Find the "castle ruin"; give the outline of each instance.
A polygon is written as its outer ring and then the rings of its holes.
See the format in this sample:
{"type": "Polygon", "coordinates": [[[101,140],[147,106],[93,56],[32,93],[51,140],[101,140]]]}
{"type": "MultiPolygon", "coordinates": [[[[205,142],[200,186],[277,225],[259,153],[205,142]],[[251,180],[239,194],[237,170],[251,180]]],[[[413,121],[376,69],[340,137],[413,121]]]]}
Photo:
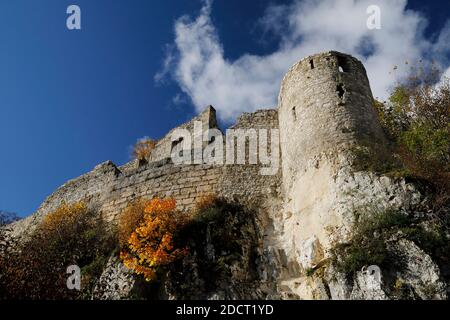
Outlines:
{"type": "MultiPolygon", "coordinates": [[[[122,166],[116,166],[110,161],[100,164],[90,172],[63,185],[47,198],[34,215],[16,224],[16,234],[36,225],[45,215],[58,207],[62,201],[69,203],[82,200],[98,209],[108,221],[116,221],[127,204],[138,198],[174,198],[180,210],[188,210],[204,195],[211,194],[238,202],[243,205],[251,204],[261,210],[260,219],[264,225],[263,252],[268,263],[261,275],[261,280],[274,282],[281,297],[319,298],[326,296],[332,298],[368,298],[365,292],[346,292],[342,284],[329,282],[326,289],[321,281],[305,281],[305,271],[323,263],[327,258],[327,251],[334,241],[345,239],[353,223],[353,210],[372,202],[387,208],[407,208],[420,200],[412,185],[367,172],[353,172],[351,147],[361,145],[383,150],[386,141],[373,106],[373,98],[364,65],[354,57],[333,51],[305,57],[290,69],[282,81],[277,109],[243,113],[230,129],[255,129],[280,130],[280,168],[275,174],[261,175],[262,164],[206,164],[176,165],[171,159],[171,153],[183,143],[182,139],[173,139],[172,133],[177,129],[194,130],[195,122],[201,121],[203,130],[218,129],[214,107],[208,107],[194,119],[175,128],[159,141],[147,161],[133,161],[122,166]]],[[[201,146],[207,147],[208,141],[201,146]]]]}
{"type": "Polygon", "coordinates": [[[207,194],[213,194],[246,202],[280,197],[283,189],[288,197],[299,172],[304,169],[307,163],[319,155],[345,149],[348,144],[354,143],[361,139],[374,141],[383,139],[381,129],[378,125],[372,105],[372,95],[364,67],[359,61],[350,56],[336,52],[328,52],[305,58],[291,68],[283,81],[280,92],[278,109],[266,110],[242,114],[230,129],[279,129],[281,137],[281,169],[277,174],[264,176],[260,174],[260,164],[194,164],[186,166],[174,165],[170,159],[172,151],[181,141],[172,141],[172,132],[177,129],[193,130],[195,121],[201,121],[204,130],[218,128],[215,109],[209,106],[194,119],[175,128],[159,140],[146,163],[140,164],[134,161],[118,167],[109,161],[101,164],[88,173],[65,184],[48,197],[38,210],[38,214],[44,214],[58,206],[62,201],[71,202],[83,200],[98,204],[105,215],[113,220],[129,202],[138,197],[150,198],[155,197],[172,197],[176,199],[180,209],[190,208],[200,196],[207,194]]]}

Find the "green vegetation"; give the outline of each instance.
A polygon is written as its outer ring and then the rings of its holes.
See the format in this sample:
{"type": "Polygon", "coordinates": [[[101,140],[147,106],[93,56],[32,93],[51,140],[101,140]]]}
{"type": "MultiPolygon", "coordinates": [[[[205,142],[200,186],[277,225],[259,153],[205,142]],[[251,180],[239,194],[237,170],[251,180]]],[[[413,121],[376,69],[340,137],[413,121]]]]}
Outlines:
{"type": "Polygon", "coordinates": [[[363,266],[377,265],[385,269],[391,269],[394,267],[402,268],[402,262],[397,256],[393,256],[388,249],[388,244],[392,239],[401,238],[411,240],[440,263],[448,263],[448,252],[450,252],[450,243],[445,231],[449,229],[431,220],[424,220],[424,218],[416,218],[401,212],[391,210],[383,211],[377,211],[376,209],[366,208],[356,213],[355,218],[356,221],[349,242],[335,245],[331,252],[332,254],[332,259],[336,266],[338,271],[350,276],[361,270],[363,266]]]}
{"type": "MultiPolygon", "coordinates": [[[[248,283],[253,280],[248,278],[255,273],[256,266],[254,264],[257,257],[257,250],[259,243],[257,237],[257,231],[251,211],[238,204],[210,196],[199,201],[196,208],[192,214],[192,221],[180,233],[180,240],[189,245],[191,256],[186,259],[194,259],[198,274],[202,280],[198,288],[188,287],[181,285],[176,289],[181,297],[190,297],[195,296],[193,292],[213,292],[231,278],[235,286],[241,281],[248,283]],[[232,267],[243,269],[238,279],[231,273],[232,267]],[[208,252],[208,248],[213,249],[208,252]]],[[[186,272],[186,266],[180,261],[172,267],[171,277],[172,283],[196,283],[186,280],[190,272],[186,272]]]]}
{"type": "Polygon", "coordinates": [[[393,89],[387,102],[374,101],[374,105],[385,133],[389,140],[389,145],[382,147],[387,150],[377,150],[369,145],[355,148],[355,166],[357,170],[368,170],[396,177],[400,176],[413,178],[431,185],[433,197],[433,205],[436,210],[449,205],[450,197],[450,79],[439,79],[439,71],[432,65],[412,69],[410,77],[401,82],[393,89]],[[436,84],[438,79],[440,84],[436,84]]]}
{"type": "Polygon", "coordinates": [[[408,224],[407,217],[400,213],[387,211],[382,213],[373,212],[363,217],[357,215],[356,222],[351,235],[351,240],[347,243],[337,244],[332,251],[332,255],[338,271],[348,275],[352,275],[361,270],[363,266],[374,265],[383,266],[390,263],[390,257],[387,248],[386,242],[393,228],[408,224]]]}
{"type": "Polygon", "coordinates": [[[129,205],[119,223],[119,234],[121,241],[121,257],[125,265],[135,273],[136,283],[131,294],[134,299],[158,299],[165,298],[163,291],[176,292],[177,297],[189,299],[201,298],[211,292],[215,292],[231,279],[234,285],[242,281],[252,281],[250,274],[255,275],[258,242],[252,213],[240,205],[225,200],[212,195],[201,197],[197,202],[195,208],[188,212],[179,213],[184,216],[183,223],[176,223],[175,219],[166,220],[162,218],[150,219],[148,223],[142,223],[147,215],[158,209],[164,216],[175,210],[175,203],[173,199],[160,200],[156,199],[149,202],[137,201],[129,205]],[[145,253],[146,257],[157,257],[157,262],[150,267],[126,254],[127,246],[134,250],[132,253],[145,253]],[[160,250],[159,246],[162,242],[153,240],[161,238],[161,232],[165,233],[163,238],[171,240],[170,250],[160,250]],[[153,236],[144,238],[133,237],[134,232],[144,233],[153,236]],[[238,277],[231,271],[237,267],[243,270],[238,277]],[[183,248],[182,255],[175,257],[177,248],[183,248]]]}
{"type": "Polygon", "coordinates": [[[258,243],[254,222],[249,211],[238,205],[209,195],[198,201],[195,209],[188,213],[177,212],[174,199],[144,201],[139,199],[129,204],[120,219],[117,230],[107,226],[96,210],[87,207],[85,203],[63,204],[54,211],[49,213],[31,234],[20,242],[12,242],[6,236],[4,230],[0,228],[0,299],[44,299],[48,300],[61,299],[90,299],[96,283],[112,255],[120,256],[124,264],[135,273],[136,284],[131,295],[137,299],[152,299],[161,297],[163,285],[169,285],[181,297],[193,297],[197,294],[215,291],[232,278],[234,284],[249,280],[250,274],[254,275],[258,243]],[[66,271],[70,265],[78,265],[81,270],[81,291],[69,290],[66,284],[69,276],[66,271]],[[238,267],[244,271],[236,277],[232,270],[238,267]],[[175,215],[180,219],[178,224],[175,215]]]}
{"type": "MultiPolygon", "coordinates": [[[[427,197],[429,201],[423,206],[404,212],[390,210],[382,211],[372,208],[358,209],[355,215],[355,225],[347,243],[336,244],[332,250],[332,261],[339,271],[350,277],[365,266],[377,265],[384,269],[402,269],[402,261],[389,250],[389,242],[403,238],[414,242],[437,262],[441,266],[449,265],[450,240],[448,236],[450,231],[450,80],[445,78],[441,81],[439,72],[432,66],[426,67],[422,66],[417,69],[412,69],[410,77],[399,83],[393,89],[387,102],[374,101],[374,107],[377,112],[383,129],[388,139],[387,145],[375,147],[369,140],[352,150],[355,157],[354,166],[357,171],[371,171],[393,177],[403,177],[414,181],[427,197]]],[[[405,288],[399,279],[394,286],[394,291],[401,292],[405,288]]],[[[307,275],[312,275],[315,270],[307,270],[307,275]]]]}
{"type": "Polygon", "coordinates": [[[409,176],[409,173],[393,150],[392,146],[385,146],[383,151],[375,150],[370,145],[370,143],[366,143],[361,145],[353,147],[352,152],[355,157],[353,165],[356,171],[366,171],[375,172],[393,177],[402,177],[409,176]]]}

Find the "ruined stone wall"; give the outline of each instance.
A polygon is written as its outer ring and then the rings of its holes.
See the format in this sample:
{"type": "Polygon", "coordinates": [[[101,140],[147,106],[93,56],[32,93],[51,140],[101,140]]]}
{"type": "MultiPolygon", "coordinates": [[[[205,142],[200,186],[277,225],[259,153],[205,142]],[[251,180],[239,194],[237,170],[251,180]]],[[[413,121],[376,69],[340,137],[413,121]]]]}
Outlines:
{"type": "MultiPolygon", "coordinates": [[[[136,168],[124,168],[115,182],[107,187],[107,197],[102,199],[101,210],[111,219],[119,214],[128,203],[137,197],[151,198],[156,196],[164,198],[171,197],[175,199],[180,209],[187,210],[191,208],[200,197],[209,194],[213,194],[244,203],[261,201],[277,197],[280,185],[281,170],[275,175],[263,176],[260,172],[260,165],[213,165],[209,164],[193,165],[174,165],[168,158],[136,168]]],[[[263,110],[255,113],[249,113],[243,114],[232,128],[258,128],[273,129],[278,128],[278,115],[276,110],[263,110]]],[[[206,124],[216,124],[215,117],[206,124]]]]}
{"type": "MultiPolygon", "coordinates": [[[[280,190],[281,176],[281,161],[280,167],[276,174],[272,175],[261,175],[261,164],[253,165],[248,165],[249,155],[249,147],[247,143],[246,148],[246,165],[229,165],[224,167],[220,183],[220,189],[221,195],[229,198],[238,199],[242,202],[255,201],[260,201],[260,204],[270,202],[277,198],[280,190]]],[[[267,129],[270,135],[270,129],[278,129],[278,114],[277,110],[261,110],[254,113],[244,113],[240,116],[235,124],[229,129],[267,129]]],[[[272,147],[269,144],[268,148],[272,147]]]]}
{"type": "Polygon", "coordinates": [[[175,130],[180,129],[185,129],[192,133],[194,129],[194,124],[197,120],[202,122],[202,130],[205,131],[208,129],[217,128],[216,111],[212,106],[208,106],[203,112],[189,121],[173,129],[157,142],[155,149],[152,152],[148,160],[150,162],[154,162],[162,160],[171,157],[171,153],[177,141],[173,141],[173,134],[175,130]]]}
{"type": "Polygon", "coordinates": [[[70,181],[58,189],[44,201],[35,214],[19,222],[14,233],[19,234],[29,228],[37,225],[45,215],[54,210],[63,202],[72,203],[79,201],[84,201],[90,206],[99,209],[102,215],[109,221],[115,221],[127,204],[140,197],[148,199],[155,197],[165,198],[170,197],[176,199],[179,210],[189,210],[200,197],[209,194],[217,194],[218,184],[223,174],[223,168],[209,165],[175,166],[169,159],[159,161],[138,167],[135,163],[117,168],[110,160],[98,166],[92,171],[75,179],[70,181]]]}
{"type": "MultiPolygon", "coordinates": [[[[260,165],[212,165],[208,164],[194,165],[174,165],[168,158],[135,168],[124,168],[120,173],[115,181],[98,189],[108,194],[101,198],[101,209],[109,219],[114,219],[130,201],[138,197],[148,198],[157,197],[172,197],[177,201],[178,207],[182,210],[187,210],[193,207],[198,199],[207,194],[212,194],[245,203],[259,203],[278,196],[280,186],[281,168],[276,175],[265,176],[260,174],[260,165]]],[[[267,129],[278,128],[278,118],[276,110],[264,110],[254,113],[248,113],[241,116],[233,128],[263,128],[267,129]]],[[[215,118],[214,120],[208,124],[215,123],[215,118]]]]}
{"type": "MultiPolygon", "coordinates": [[[[260,165],[215,165],[207,164],[185,165],[176,165],[164,155],[170,155],[171,138],[169,133],[159,144],[157,149],[150,159],[160,159],[144,164],[134,160],[120,167],[108,161],[97,166],[90,172],[68,182],[59,188],[45,200],[35,214],[17,224],[17,233],[37,224],[45,215],[58,207],[62,202],[71,203],[84,200],[89,205],[98,208],[108,221],[114,221],[130,202],[140,197],[148,199],[155,197],[165,198],[170,197],[176,199],[179,210],[188,210],[194,206],[197,200],[205,195],[212,194],[245,203],[261,201],[276,197],[278,193],[281,174],[281,169],[276,175],[270,176],[260,175],[260,165]]],[[[277,110],[264,110],[254,113],[243,114],[233,128],[278,128],[277,110]]],[[[205,111],[191,121],[177,128],[192,130],[194,121],[202,121],[204,129],[217,127],[217,122],[215,118],[215,110],[209,106],[205,111]]]]}
{"type": "Polygon", "coordinates": [[[131,201],[139,197],[150,199],[154,197],[167,198],[167,197],[174,198],[177,202],[178,209],[185,210],[189,209],[203,196],[209,194],[214,194],[217,192],[219,179],[222,173],[222,168],[208,165],[177,166],[170,162],[170,159],[165,159],[121,174],[117,180],[109,186],[108,194],[106,198],[102,200],[101,210],[109,220],[114,220],[131,201]]]}

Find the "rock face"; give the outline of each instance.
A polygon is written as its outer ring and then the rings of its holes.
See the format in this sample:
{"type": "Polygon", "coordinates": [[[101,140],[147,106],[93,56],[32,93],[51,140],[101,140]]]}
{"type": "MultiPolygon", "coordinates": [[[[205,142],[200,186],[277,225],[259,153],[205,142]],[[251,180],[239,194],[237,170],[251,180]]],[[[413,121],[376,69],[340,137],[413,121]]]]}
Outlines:
{"type": "MultiPolygon", "coordinates": [[[[171,154],[182,140],[173,139],[172,134],[175,129],[195,131],[195,121],[201,121],[202,130],[217,129],[215,110],[210,106],[197,117],[173,130],[160,140],[147,163],[132,162],[121,167],[108,162],[99,165],[91,172],[65,184],[47,199],[34,215],[13,225],[13,234],[19,236],[31,231],[45,215],[64,201],[69,202],[84,200],[97,208],[106,219],[114,223],[128,202],[138,197],[174,197],[181,210],[188,210],[204,194],[213,194],[253,208],[256,214],[248,223],[259,226],[254,233],[258,244],[255,248],[258,254],[241,253],[241,261],[226,264],[227,276],[214,290],[207,289],[199,267],[204,261],[214,261],[220,255],[209,231],[204,232],[204,249],[186,258],[178,270],[182,277],[178,279],[172,271],[164,281],[164,293],[160,297],[174,299],[235,299],[258,298],[309,299],[388,299],[397,297],[395,290],[387,286],[385,280],[395,278],[397,287],[408,287],[408,297],[426,299],[430,298],[443,299],[447,297],[446,284],[437,265],[429,255],[411,241],[400,238],[389,241],[389,250],[404,258],[406,264],[402,270],[361,270],[350,279],[336,270],[331,261],[330,251],[336,244],[348,241],[354,227],[356,211],[369,206],[381,211],[391,210],[412,212],[426,200],[414,184],[369,172],[354,170],[352,149],[356,146],[363,146],[385,153],[386,140],[372,105],[373,98],[364,66],[354,57],[332,51],[305,58],[291,68],[282,82],[277,110],[263,110],[252,113],[244,113],[230,129],[242,130],[249,139],[257,130],[264,129],[272,145],[279,131],[280,139],[280,170],[268,175],[261,174],[261,168],[268,163],[247,164],[252,155],[251,142],[246,149],[246,164],[227,163],[176,165],[170,159],[171,154]],[[179,287],[174,279],[198,289],[189,292],[179,287]],[[256,267],[251,272],[245,268],[250,264],[256,267]],[[311,276],[312,271],[319,269],[321,274],[311,276]]],[[[133,278],[113,256],[98,283],[94,298],[109,299],[129,298],[134,284],[133,278]]],[[[208,140],[201,143],[203,150],[213,142],[208,140]]],[[[240,144],[233,140],[230,145],[236,147],[240,144]]],[[[258,141],[266,137],[259,135],[258,141]]]]}
{"type": "MultiPolygon", "coordinates": [[[[409,211],[424,200],[414,186],[401,179],[393,179],[368,172],[355,172],[352,165],[354,160],[352,149],[357,146],[364,146],[380,152],[385,152],[386,141],[372,104],[373,99],[364,66],[353,57],[335,52],[329,52],[306,58],[294,65],[285,76],[281,87],[278,106],[282,161],[282,213],[273,217],[276,247],[286,255],[288,264],[297,264],[300,272],[287,274],[278,278],[281,290],[302,299],[326,299],[330,298],[353,299],[387,299],[388,295],[382,290],[381,281],[377,282],[364,272],[359,272],[352,283],[333,286],[326,277],[312,279],[306,275],[308,271],[327,262],[329,250],[338,243],[343,243],[348,240],[354,225],[354,211],[370,212],[364,208],[370,207],[380,211],[409,211]]],[[[444,297],[445,288],[439,287],[437,297],[444,297]]],[[[425,283],[439,283],[439,275],[433,280],[425,283]]],[[[427,255],[422,252],[420,259],[426,259],[427,255]]],[[[335,272],[331,272],[334,278],[340,278],[335,272]]]]}
{"type": "Polygon", "coordinates": [[[116,256],[112,256],[109,260],[103,272],[98,281],[94,290],[93,299],[98,300],[121,300],[130,298],[131,293],[135,284],[135,280],[132,274],[120,261],[116,256]]]}

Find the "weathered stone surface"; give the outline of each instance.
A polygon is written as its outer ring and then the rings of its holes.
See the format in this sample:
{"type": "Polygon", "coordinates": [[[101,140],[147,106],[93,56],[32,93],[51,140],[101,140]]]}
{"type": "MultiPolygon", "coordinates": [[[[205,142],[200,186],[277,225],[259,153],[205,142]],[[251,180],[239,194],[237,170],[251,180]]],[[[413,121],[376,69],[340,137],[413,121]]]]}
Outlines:
{"type": "Polygon", "coordinates": [[[405,266],[397,275],[397,279],[405,284],[409,285],[415,293],[423,300],[434,299],[447,299],[446,286],[442,280],[439,268],[429,255],[427,254],[413,242],[405,239],[401,239],[393,242],[390,249],[402,260],[405,266]]]}
{"type": "Polygon", "coordinates": [[[129,299],[135,283],[132,273],[115,257],[113,255],[109,260],[105,268],[94,289],[93,296],[93,300],[118,300],[129,299]]]}
{"type": "Polygon", "coordinates": [[[387,294],[383,291],[382,286],[383,284],[381,279],[381,275],[373,274],[367,271],[368,270],[364,270],[357,273],[354,283],[353,289],[350,296],[350,299],[355,300],[387,300],[388,298],[387,294]]]}

